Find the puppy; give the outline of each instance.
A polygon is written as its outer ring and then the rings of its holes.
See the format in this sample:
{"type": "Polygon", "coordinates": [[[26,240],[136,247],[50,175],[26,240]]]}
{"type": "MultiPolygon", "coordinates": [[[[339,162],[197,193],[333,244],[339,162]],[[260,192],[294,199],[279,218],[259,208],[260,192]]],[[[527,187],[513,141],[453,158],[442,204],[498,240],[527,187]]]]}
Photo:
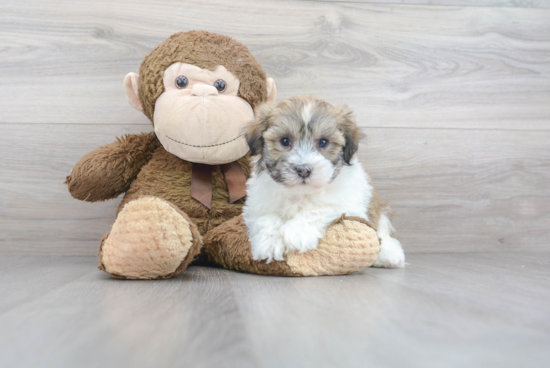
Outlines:
{"type": "Polygon", "coordinates": [[[273,108],[266,104],[258,107],[255,120],[248,128],[246,136],[251,152],[253,167],[251,176],[247,182],[247,198],[243,211],[244,220],[247,226],[254,260],[282,261],[285,254],[292,252],[306,252],[317,248],[319,240],[328,226],[343,214],[365,218],[374,226],[381,241],[381,251],[374,266],[392,268],[404,266],[404,255],[400,242],[392,237],[393,228],[390,219],[390,209],[379,197],[371,185],[368,176],[355,156],[360,138],[360,134],[352,113],[347,106],[335,107],[315,96],[297,96],[283,101],[273,108]]]}

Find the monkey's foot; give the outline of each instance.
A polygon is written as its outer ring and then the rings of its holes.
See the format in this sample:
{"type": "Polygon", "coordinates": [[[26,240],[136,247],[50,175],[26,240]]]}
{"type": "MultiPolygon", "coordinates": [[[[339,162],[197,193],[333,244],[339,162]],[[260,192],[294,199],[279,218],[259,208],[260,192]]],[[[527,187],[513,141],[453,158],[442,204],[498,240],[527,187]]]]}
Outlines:
{"type": "Polygon", "coordinates": [[[376,232],[366,220],[355,217],[343,216],[332,223],[326,231],[317,248],[304,253],[291,253],[286,255],[284,261],[274,261],[268,264],[264,261],[254,261],[248,239],[247,230],[241,215],[230,220],[210,231],[205,235],[203,252],[211,262],[226,268],[251,273],[266,275],[291,276],[306,276],[339,275],[354,273],[372,265],[376,260],[380,250],[379,240],[376,232]]]}
{"type": "Polygon", "coordinates": [[[195,224],[191,222],[188,216],[172,204],[158,197],[146,196],[132,201],[125,205],[119,214],[109,233],[103,238],[99,248],[99,268],[117,278],[132,279],[156,279],[169,278],[182,273],[193,259],[199,252],[202,245],[202,238],[195,224]]]}

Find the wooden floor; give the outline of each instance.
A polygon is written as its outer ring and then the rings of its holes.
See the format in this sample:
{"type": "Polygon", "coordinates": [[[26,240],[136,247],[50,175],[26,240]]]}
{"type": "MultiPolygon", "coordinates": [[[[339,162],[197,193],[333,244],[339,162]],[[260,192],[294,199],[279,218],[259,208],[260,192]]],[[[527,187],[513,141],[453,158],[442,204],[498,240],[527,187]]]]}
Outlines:
{"type": "Polygon", "coordinates": [[[0,258],[0,367],[390,367],[496,367],[546,367],[550,358],[550,254],[541,252],[519,253],[412,254],[405,270],[368,269],[358,274],[342,277],[296,278],[263,277],[216,269],[191,267],[184,275],[171,280],[155,281],[123,281],[112,279],[95,268],[95,257],[51,257],[5,256],[0,258]]]}

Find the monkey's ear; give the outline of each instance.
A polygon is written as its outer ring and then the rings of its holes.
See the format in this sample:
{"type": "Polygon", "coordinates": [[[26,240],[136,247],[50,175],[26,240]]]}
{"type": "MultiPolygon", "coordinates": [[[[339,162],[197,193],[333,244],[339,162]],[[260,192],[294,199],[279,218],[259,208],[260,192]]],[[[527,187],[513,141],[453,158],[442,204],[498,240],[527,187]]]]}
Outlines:
{"type": "Polygon", "coordinates": [[[343,148],[343,156],[345,163],[349,165],[352,158],[358,149],[359,143],[362,136],[356,124],[355,118],[351,109],[347,105],[343,105],[339,108],[342,114],[341,116],[340,129],[344,135],[345,139],[345,144],[343,148]]]}
{"type": "Polygon", "coordinates": [[[267,130],[268,126],[268,119],[271,112],[272,108],[269,104],[263,103],[256,108],[255,113],[255,119],[252,123],[248,125],[246,133],[246,139],[248,144],[250,148],[250,152],[251,156],[259,155],[262,152],[264,145],[263,133],[267,130]]]}
{"type": "Polygon", "coordinates": [[[270,106],[274,106],[275,104],[277,92],[276,86],[274,80],[271,78],[267,78],[267,98],[266,103],[270,105],[270,106]]]}
{"type": "Polygon", "coordinates": [[[131,72],[126,75],[123,82],[125,92],[128,100],[131,106],[140,111],[144,111],[143,110],[141,103],[139,99],[138,91],[139,83],[139,78],[138,74],[131,72]]]}

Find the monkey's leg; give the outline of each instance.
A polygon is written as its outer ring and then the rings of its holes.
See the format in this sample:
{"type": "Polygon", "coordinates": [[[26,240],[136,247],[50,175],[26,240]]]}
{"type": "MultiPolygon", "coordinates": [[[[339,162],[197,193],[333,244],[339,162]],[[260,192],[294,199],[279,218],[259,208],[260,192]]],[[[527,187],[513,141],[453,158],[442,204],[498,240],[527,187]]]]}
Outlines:
{"type": "Polygon", "coordinates": [[[285,262],[279,261],[274,261],[268,264],[264,261],[258,262],[253,260],[250,245],[248,238],[247,230],[241,215],[231,219],[208,232],[204,237],[204,245],[202,251],[202,258],[206,259],[209,263],[218,265],[228,269],[251,273],[267,275],[290,276],[296,276],[285,262]]]}
{"type": "Polygon", "coordinates": [[[99,249],[99,268],[117,278],[130,279],[160,279],[173,277],[183,272],[198,253],[202,245],[202,238],[196,226],[185,213],[169,202],[157,197],[145,196],[129,202],[118,215],[109,233],[102,239],[99,249]]]}
{"type": "Polygon", "coordinates": [[[259,262],[253,260],[247,234],[247,230],[242,217],[238,216],[217,227],[206,234],[204,238],[203,254],[211,261],[225,268],[245,272],[268,275],[291,276],[305,276],[338,275],[354,273],[372,265],[376,260],[380,249],[378,237],[375,230],[363,219],[343,216],[331,224],[320,241],[317,249],[303,253],[293,253],[285,255],[285,261],[277,261],[267,264],[263,261],[259,262]]]}

